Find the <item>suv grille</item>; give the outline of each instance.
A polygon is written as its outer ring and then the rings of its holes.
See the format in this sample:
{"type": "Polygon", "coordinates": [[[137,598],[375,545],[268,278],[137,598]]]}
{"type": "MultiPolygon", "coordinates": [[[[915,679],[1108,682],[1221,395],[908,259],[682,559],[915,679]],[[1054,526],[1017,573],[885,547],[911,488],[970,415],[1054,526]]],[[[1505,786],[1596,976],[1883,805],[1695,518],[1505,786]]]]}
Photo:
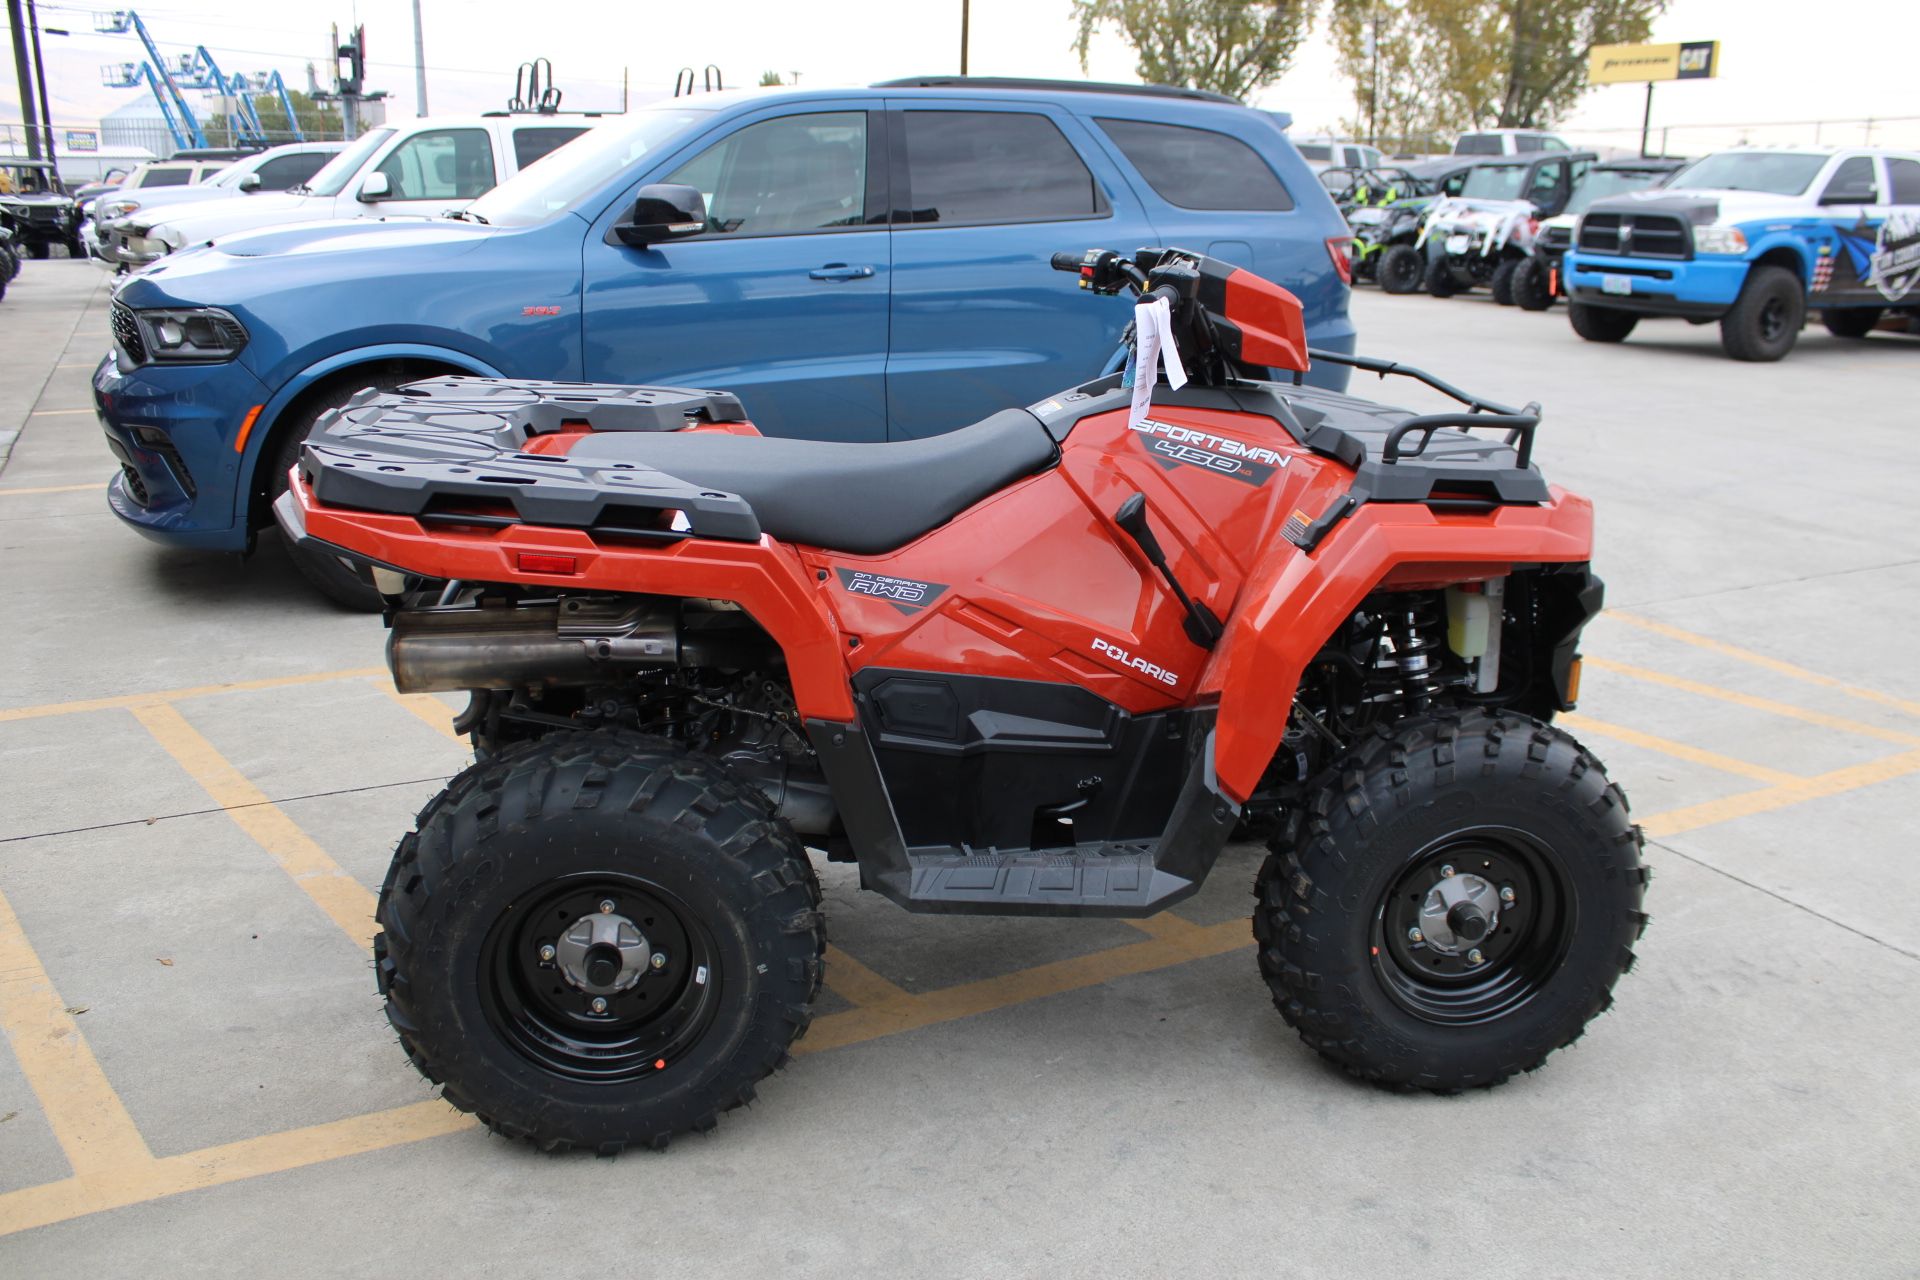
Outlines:
{"type": "Polygon", "coordinates": [[[147,352],[141,332],[131,309],[116,300],[112,305],[110,322],[114,337],[129,357],[138,365],[147,361],[147,352]]]}
{"type": "Polygon", "coordinates": [[[1687,224],[1673,215],[1644,213],[1591,213],[1581,221],[1578,245],[1583,250],[1621,256],[1672,259],[1686,259],[1692,256],[1691,232],[1687,224]]]}

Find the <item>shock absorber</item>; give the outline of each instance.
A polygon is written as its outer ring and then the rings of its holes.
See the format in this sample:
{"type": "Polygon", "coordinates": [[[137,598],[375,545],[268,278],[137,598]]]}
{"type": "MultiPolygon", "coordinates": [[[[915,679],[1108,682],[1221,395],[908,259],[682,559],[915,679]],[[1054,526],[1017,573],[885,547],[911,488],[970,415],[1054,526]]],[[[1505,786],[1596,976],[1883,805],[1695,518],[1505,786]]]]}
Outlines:
{"type": "Polygon", "coordinates": [[[1402,697],[1410,711],[1417,712],[1426,710],[1439,680],[1431,653],[1440,645],[1440,615],[1433,596],[1428,592],[1414,597],[1411,606],[1390,616],[1389,628],[1393,649],[1393,659],[1400,677],[1402,697]]]}

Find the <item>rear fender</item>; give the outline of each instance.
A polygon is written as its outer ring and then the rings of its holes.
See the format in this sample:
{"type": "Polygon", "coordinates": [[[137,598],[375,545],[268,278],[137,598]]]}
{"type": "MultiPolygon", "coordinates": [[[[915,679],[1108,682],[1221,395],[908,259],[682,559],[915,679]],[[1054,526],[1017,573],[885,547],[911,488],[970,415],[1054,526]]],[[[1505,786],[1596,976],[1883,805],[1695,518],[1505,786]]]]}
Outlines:
{"type": "Polygon", "coordinates": [[[1284,541],[1252,575],[1199,692],[1219,694],[1215,766],[1223,790],[1239,804],[1252,795],[1279,746],[1304,669],[1346,619],[1375,589],[1429,587],[1504,575],[1516,564],[1586,562],[1592,554],[1592,504],[1556,488],[1547,505],[1502,507],[1489,515],[1443,515],[1416,504],[1369,503],[1334,529],[1311,555],[1284,541]]]}

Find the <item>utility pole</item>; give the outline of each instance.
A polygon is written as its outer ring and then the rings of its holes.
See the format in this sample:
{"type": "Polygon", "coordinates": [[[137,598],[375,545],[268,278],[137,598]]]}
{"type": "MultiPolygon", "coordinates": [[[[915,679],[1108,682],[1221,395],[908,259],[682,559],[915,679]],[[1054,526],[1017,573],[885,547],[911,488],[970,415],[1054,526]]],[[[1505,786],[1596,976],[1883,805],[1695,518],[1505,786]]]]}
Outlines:
{"type": "Polygon", "coordinates": [[[57,185],[59,178],[54,138],[54,130],[49,109],[45,70],[40,45],[36,0],[28,0],[28,19],[31,36],[32,56],[38,87],[39,112],[45,133],[45,157],[49,163],[54,165],[51,176],[57,185]]]}
{"type": "Polygon", "coordinates": [[[8,13],[22,113],[29,159],[40,159],[40,153],[36,102],[33,90],[33,79],[29,64],[29,51],[21,0],[7,0],[8,13]]]}
{"type": "Polygon", "coordinates": [[[962,0],[962,14],[960,48],[960,74],[965,77],[968,73],[968,52],[970,28],[970,0],[962,0]]]}
{"type": "Polygon", "coordinates": [[[423,117],[428,114],[426,77],[421,0],[413,0],[414,34],[416,65],[416,76],[417,116],[423,117]]]}

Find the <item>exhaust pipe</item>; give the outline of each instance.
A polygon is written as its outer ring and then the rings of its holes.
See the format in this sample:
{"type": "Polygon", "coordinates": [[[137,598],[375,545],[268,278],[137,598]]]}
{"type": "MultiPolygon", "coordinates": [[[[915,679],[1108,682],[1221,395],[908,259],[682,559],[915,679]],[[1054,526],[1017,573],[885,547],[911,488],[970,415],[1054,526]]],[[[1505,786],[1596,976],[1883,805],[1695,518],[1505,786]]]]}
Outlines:
{"type": "Polygon", "coordinates": [[[403,693],[579,686],[608,683],[647,667],[677,666],[682,660],[678,602],[567,600],[560,604],[536,606],[403,610],[394,616],[387,655],[397,689],[403,693]]]}

